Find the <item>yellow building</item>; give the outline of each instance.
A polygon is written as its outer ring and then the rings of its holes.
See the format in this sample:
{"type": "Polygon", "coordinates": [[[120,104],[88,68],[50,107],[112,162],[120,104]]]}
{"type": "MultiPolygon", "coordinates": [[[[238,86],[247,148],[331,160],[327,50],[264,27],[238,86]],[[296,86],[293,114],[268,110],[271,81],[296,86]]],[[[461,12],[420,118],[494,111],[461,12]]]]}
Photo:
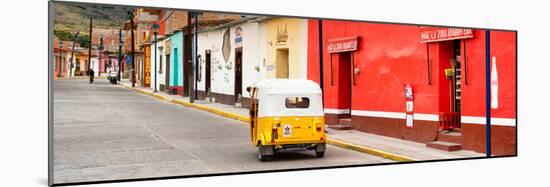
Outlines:
{"type": "Polygon", "coordinates": [[[266,51],[266,79],[275,78],[305,79],[307,74],[307,31],[308,27],[307,23],[307,19],[285,18],[274,18],[265,22],[266,30],[266,40],[267,44],[266,51]]]}
{"type": "Polygon", "coordinates": [[[76,53],[75,54],[75,63],[73,72],[74,76],[84,76],[89,74],[87,74],[88,68],[88,54],[83,52],[78,52],[76,53]]]}
{"type": "Polygon", "coordinates": [[[149,87],[151,83],[151,62],[150,51],[151,47],[150,44],[145,44],[144,47],[143,69],[142,74],[143,72],[142,78],[143,76],[142,82],[143,80],[142,85],[144,87],[149,87]]]}

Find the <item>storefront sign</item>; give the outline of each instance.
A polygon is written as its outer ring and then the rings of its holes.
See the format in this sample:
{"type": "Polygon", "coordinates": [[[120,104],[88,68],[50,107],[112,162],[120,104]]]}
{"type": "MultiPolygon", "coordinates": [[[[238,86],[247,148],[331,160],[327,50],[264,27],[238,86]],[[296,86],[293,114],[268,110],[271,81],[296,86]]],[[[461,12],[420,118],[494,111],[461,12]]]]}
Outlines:
{"type": "Polygon", "coordinates": [[[426,42],[434,42],[450,40],[469,38],[473,38],[473,33],[472,29],[450,28],[423,28],[421,31],[421,42],[425,43],[426,42]]]}
{"type": "Polygon", "coordinates": [[[143,66],[145,67],[144,76],[145,76],[144,81],[144,86],[147,87],[150,85],[151,79],[151,75],[150,58],[150,47],[148,46],[144,49],[145,53],[144,58],[145,58],[143,66]]]}
{"type": "Polygon", "coordinates": [[[346,52],[349,51],[356,51],[358,46],[358,38],[357,36],[353,36],[351,37],[345,37],[341,38],[329,39],[327,42],[327,47],[328,53],[346,52]]]}

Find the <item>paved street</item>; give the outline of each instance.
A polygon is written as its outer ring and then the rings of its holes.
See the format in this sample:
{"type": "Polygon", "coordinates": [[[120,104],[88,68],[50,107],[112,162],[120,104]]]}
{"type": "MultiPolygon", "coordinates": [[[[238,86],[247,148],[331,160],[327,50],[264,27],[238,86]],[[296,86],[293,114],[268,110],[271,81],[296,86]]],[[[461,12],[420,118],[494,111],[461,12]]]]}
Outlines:
{"type": "Polygon", "coordinates": [[[86,79],[72,80],[56,80],[53,85],[54,89],[54,182],[59,183],[152,177],[236,172],[296,168],[391,162],[385,159],[329,145],[324,159],[315,158],[313,151],[303,152],[280,153],[271,162],[259,162],[257,158],[257,150],[250,142],[248,126],[243,122],[227,119],[220,116],[158,100],[151,97],[109,83],[103,78],[98,78],[91,86],[86,79]]]}

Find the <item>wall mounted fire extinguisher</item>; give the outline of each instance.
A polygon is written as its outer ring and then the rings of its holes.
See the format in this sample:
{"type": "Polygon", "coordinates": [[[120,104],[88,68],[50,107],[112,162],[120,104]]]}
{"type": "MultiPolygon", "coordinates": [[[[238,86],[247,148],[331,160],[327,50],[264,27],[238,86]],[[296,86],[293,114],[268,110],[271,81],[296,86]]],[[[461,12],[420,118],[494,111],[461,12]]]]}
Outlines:
{"type": "Polygon", "coordinates": [[[405,117],[406,121],[406,127],[409,128],[413,128],[414,123],[413,122],[414,100],[413,102],[413,92],[412,85],[410,84],[405,84],[404,90],[405,92],[406,111],[405,117]]]}

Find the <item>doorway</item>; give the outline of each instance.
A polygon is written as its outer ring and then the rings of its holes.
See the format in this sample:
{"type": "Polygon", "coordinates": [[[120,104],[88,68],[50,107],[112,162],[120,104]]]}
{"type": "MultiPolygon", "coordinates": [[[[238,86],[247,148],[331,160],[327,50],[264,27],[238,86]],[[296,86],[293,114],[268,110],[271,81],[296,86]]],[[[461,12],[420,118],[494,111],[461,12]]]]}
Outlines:
{"type": "Polygon", "coordinates": [[[206,50],[205,53],[205,93],[206,97],[210,97],[211,87],[211,55],[210,50],[206,50]]]}
{"type": "Polygon", "coordinates": [[[462,69],[461,66],[462,62],[461,49],[461,40],[453,40],[453,54],[451,58],[452,67],[454,71],[454,73],[452,79],[451,78],[452,84],[451,82],[452,88],[452,95],[451,95],[453,103],[452,104],[452,112],[456,112],[460,114],[461,110],[461,78],[461,73],[462,69]]]}
{"type": "Polygon", "coordinates": [[[79,58],[76,58],[75,66],[74,75],[81,75],[81,63],[79,58]]]}
{"type": "Polygon", "coordinates": [[[192,35],[187,33],[184,37],[184,49],[183,53],[184,57],[183,61],[183,96],[185,97],[189,97],[190,95],[190,87],[193,74],[192,75],[193,70],[192,59],[192,35]]]}
{"type": "Polygon", "coordinates": [[[288,48],[284,48],[286,49],[277,49],[276,52],[276,78],[279,79],[288,79],[289,77],[289,52],[288,48]]]}
{"type": "Polygon", "coordinates": [[[236,48],[235,51],[235,70],[234,68],[235,74],[235,92],[234,90],[235,96],[235,103],[241,102],[239,100],[242,95],[242,48],[236,48]]]}
{"type": "Polygon", "coordinates": [[[439,53],[438,62],[440,78],[439,81],[439,130],[450,130],[461,127],[461,115],[462,69],[462,62],[463,60],[461,40],[450,40],[437,43],[439,53]]]}
{"type": "Polygon", "coordinates": [[[338,75],[337,79],[338,99],[338,103],[339,107],[338,108],[347,110],[339,117],[343,118],[347,118],[347,119],[351,118],[351,99],[352,77],[352,52],[342,52],[337,54],[337,61],[338,59],[337,68],[338,75]]]}
{"type": "Polygon", "coordinates": [[[165,56],[166,60],[165,67],[166,65],[165,78],[166,92],[169,93],[171,93],[172,87],[170,85],[170,73],[171,69],[170,67],[171,65],[170,60],[171,62],[170,58],[170,54],[168,54],[165,56]]]}

